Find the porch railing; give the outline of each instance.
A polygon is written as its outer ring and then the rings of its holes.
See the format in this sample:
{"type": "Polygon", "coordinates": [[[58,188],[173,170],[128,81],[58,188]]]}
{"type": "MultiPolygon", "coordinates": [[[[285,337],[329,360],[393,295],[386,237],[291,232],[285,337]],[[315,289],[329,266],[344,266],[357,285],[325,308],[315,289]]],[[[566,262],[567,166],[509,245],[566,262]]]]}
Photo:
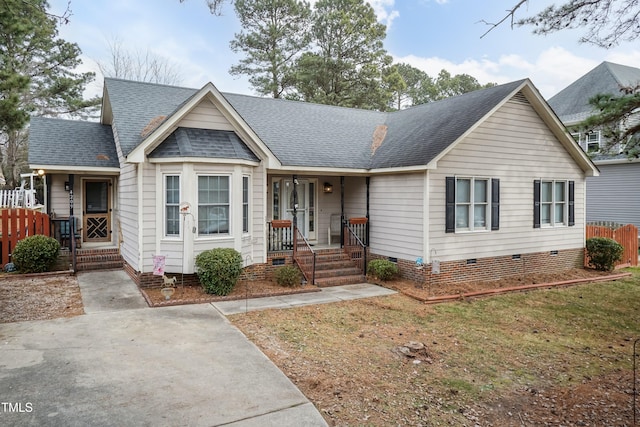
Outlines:
{"type": "Polygon", "coordinates": [[[308,284],[315,285],[316,254],[307,240],[297,227],[294,227],[295,243],[293,247],[293,258],[303,274],[308,284]]]}
{"type": "Polygon", "coordinates": [[[292,222],[289,220],[274,220],[268,223],[268,252],[288,251],[293,249],[293,243],[292,222]]]}
{"type": "Polygon", "coordinates": [[[35,190],[21,188],[17,188],[13,190],[0,190],[0,208],[32,208],[36,206],[35,190]]]}
{"type": "Polygon", "coordinates": [[[366,274],[367,260],[367,254],[365,241],[362,239],[366,237],[366,231],[367,221],[356,221],[359,223],[351,223],[352,217],[344,228],[344,252],[347,253],[354,264],[361,270],[363,274],[366,274]]]}

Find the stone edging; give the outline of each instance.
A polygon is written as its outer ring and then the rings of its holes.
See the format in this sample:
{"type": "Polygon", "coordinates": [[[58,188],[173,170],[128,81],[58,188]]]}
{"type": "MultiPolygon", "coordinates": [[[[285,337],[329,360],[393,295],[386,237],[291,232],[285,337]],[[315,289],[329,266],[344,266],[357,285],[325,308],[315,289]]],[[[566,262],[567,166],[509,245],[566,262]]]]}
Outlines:
{"type": "MultiPolygon", "coordinates": [[[[148,305],[153,308],[158,307],[163,307],[181,305],[207,303],[225,301],[243,300],[248,298],[243,295],[229,296],[217,296],[213,295],[209,297],[205,297],[196,299],[175,299],[163,301],[155,304],[147,294],[144,288],[139,288],[140,291],[148,305]]],[[[275,293],[254,294],[248,297],[250,299],[272,297],[306,293],[321,292],[321,288],[308,288],[310,289],[291,290],[275,293]]]]}

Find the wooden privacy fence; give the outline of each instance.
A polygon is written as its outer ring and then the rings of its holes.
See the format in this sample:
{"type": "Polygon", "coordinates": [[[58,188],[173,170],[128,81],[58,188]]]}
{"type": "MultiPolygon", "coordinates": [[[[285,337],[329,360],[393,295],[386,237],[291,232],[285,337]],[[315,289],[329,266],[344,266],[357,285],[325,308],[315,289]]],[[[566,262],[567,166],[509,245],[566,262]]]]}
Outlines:
{"type": "Polygon", "coordinates": [[[4,209],[0,210],[0,248],[2,267],[10,261],[10,255],[17,242],[29,236],[38,234],[48,236],[52,235],[51,223],[49,216],[41,212],[22,208],[17,208],[13,209],[4,209]]]}
{"type": "MultiPolygon", "coordinates": [[[[599,237],[611,238],[623,246],[624,250],[622,260],[616,264],[616,267],[627,266],[638,266],[638,229],[634,225],[630,224],[615,228],[605,226],[588,224],[586,227],[586,238],[599,237]]],[[[588,266],[588,260],[585,252],[585,266],[588,266]]]]}

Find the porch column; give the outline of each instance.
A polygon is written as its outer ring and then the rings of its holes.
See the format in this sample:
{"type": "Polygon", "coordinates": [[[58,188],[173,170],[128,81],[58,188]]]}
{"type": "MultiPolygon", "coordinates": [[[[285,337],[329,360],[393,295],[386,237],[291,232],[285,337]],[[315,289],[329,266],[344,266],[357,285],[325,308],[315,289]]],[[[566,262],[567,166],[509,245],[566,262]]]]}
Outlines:
{"type": "Polygon", "coordinates": [[[365,232],[366,246],[369,246],[369,226],[370,220],[369,222],[370,216],[370,178],[368,175],[366,178],[366,214],[367,222],[365,226],[365,232]]]}
{"type": "Polygon", "coordinates": [[[341,202],[341,213],[340,236],[340,245],[341,249],[343,247],[344,237],[344,227],[345,221],[344,208],[344,204],[345,182],[345,176],[341,176],[340,178],[341,202]]]}
{"type": "Polygon", "coordinates": [[[76,270],[76,248],[75,229],[74,206],[74,174],[69,174],[68,181],[69,179],[69,240],[72,259],[72,268],[75,273],[76,270]]]}
{"type": "Polygon", "coordinates": [[[298,194],[297,190],[298,180],[297,174],[292,176],[293,186],[293,221],[294,233],[297,226],[297,220],[298,200],[298,194]]]}

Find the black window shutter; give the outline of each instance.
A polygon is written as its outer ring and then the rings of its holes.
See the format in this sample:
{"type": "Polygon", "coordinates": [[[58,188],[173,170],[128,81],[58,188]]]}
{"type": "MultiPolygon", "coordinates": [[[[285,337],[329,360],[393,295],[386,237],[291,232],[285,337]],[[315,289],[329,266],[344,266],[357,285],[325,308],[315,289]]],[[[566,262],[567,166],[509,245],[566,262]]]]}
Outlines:
{"type": "Polygon", "coordinates": [[[445,229],[446,233],[451,233],[455,232],[455,177],[446,177],[446,225],[445,229]]]}
{"type": "Polygon", "coordinates": [[[569,192],[568,211],[568,226],[575,226],[575,181],[568,181],[569,187],[568,194],[569,192]]]}
{"type": "Polygon", "coordinates": [[[491,180],[491,230],[499,230],[499,226],[500,218],[499,219],[500,211],[500,180],[495,178],[491,180]]]}
{"type": "Polygon", "coordinates": [[[533,217],[534,221],[533,228],[540,228],[540,200],[541,180],[534,180],[533,192],[534,197],[533,204],[533,217]]]}

